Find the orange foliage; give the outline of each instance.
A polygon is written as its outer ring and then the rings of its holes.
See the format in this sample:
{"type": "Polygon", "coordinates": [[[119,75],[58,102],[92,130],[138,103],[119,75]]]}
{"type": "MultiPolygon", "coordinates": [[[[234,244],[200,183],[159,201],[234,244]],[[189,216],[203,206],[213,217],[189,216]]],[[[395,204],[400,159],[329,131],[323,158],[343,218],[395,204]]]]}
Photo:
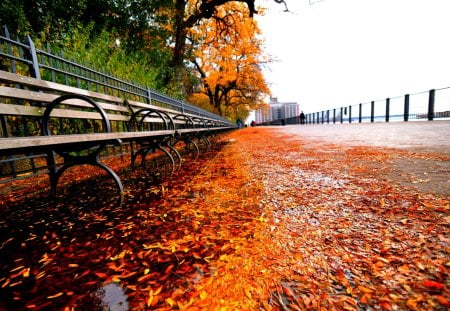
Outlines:
{"type": "Polygon", "coordinates": [[[193,60],[199,73],[203,86],[201,90],[191,95],[190,100],[194,102],[203,102],[207,99],[216,112],[234,117],[236,112],[240,113],[239,117],[244,118],[249,111],[256,108],[263,103],[265,98],[270,92],[261,70],[261,65],[269,60],[262,52],[262,41],[256,21],[248,16],[248,10],[242,2],[231,2],[217,8],[216,19],[203,20],[198,26],[191,29],[190,37],[194,43],[193,60]]]}

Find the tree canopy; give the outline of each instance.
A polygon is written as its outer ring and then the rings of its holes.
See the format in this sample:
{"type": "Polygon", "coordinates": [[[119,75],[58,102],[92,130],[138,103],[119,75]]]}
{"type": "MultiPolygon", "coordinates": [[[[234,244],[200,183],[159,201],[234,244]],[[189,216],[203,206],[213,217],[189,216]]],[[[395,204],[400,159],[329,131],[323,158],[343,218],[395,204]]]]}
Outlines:
{"type": "Polygon", "coordinates": [[[255,108],[262,103],[265,96],[269,94],[269,90],[262,74],[260,64],[268,61],[267,57],[263,56],[259,29],[256,22],[248,16],[241,3],[228,3],[219,9],[215,19],[208,19],[201,23],[191,31],[190,41],[194,43],[195,49],[191,60],[198,72],[201,82],[201,87],[190,96],[191,101],[200,103],[207,98],[209,105],[213,107],[215,112],[224,115],[235,118],[245,117],[249,110],[255,108]]]}
{"type": "MultiPolygon", "coordinates": [[[[123,65],[124,71],[141,66],[152,72],[152,78],[157,80],[150,84],[171,95],[185,98],[192,95],[194,90],[202,89],[203,94],[210,87],[222,89],[213,101],[208,94],[210,109],[220,113],[224,113],[237,105],[252,107],[261,102],[261,95],[269,93],[259,65],[262,61],[268,61],[263,56],[259,31],[252,16],[258,13],[254,0],[80,0],[67,2],[63,0],[3,0],[0,5],[0,25],[6,25],[12,34],[20,36],[30,34],[41,42],[51,43],[76,56],[80,53],[75,50],[70,51],[73,46],[82,46],[86,52],[91,48],[104,51],[111,47],[118,38],[121,43],[121,55],[128,55],[140,65],[130,65],[129,61],[123,65]],[[221,69],[220,74],[211,72],[211,65],[221,69]],[[215,46],[206,46],[211,41],[217,42],[215,46]],[[243,81],[254,81],[247,85],[243,81]],[[76,40],[85,40],[85,42],[73,42],[76,40]]],[[[273,0],[278,3],[285,4],[284,0],[273,0]]],[[[126,74],[131,77],[136,75],[126,74]]]]}

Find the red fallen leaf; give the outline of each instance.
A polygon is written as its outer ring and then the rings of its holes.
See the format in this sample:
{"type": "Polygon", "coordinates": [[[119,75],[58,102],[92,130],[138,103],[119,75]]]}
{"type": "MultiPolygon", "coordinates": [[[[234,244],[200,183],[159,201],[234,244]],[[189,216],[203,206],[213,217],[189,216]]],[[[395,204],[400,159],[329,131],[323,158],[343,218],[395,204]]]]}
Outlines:
{"type": "Polygon", "coordinates": [[[103,278],[104,279],[108,278],[108,275],[104,273],[99,272],[95,272],[95,275],[99,277],[99,278],[103,278]]]}
{"type": "Polygon", "coordinates": [[[440,295],[437,295],[436,297],[438,301],[446,307],[450,307],[450,301],[448,300],[444,297],[440,295]]]}
{"type": "Polygon", "coordinates": [[[387,310],[392,310],[392,306],[387,302],[383,301],[384,302],[380,302],[380,306],[387,310]]]}
{"type": "Polygon", "coordinates": [[[154,275],[152,274],[148,274],[143,276],[142,276],[139,278],[138,278],[137,282],[139,283],[147,280],[148,279],[152,278],[154,275]]]}
{"type": "Polygon", "coordinates": [[[441,289],[445,286],[443,284],[433,281],[428,280],[423,282],[422,281],[422,285],[429,288],[436,289],[441,289]]]}
{"type": "Polygon", "coordinates": [[[361,302],[362,303],[367,304],[371,298],[371,295],[368,293],[367,293],[363,295],[360,300],[361,302]]]}
{"type": "Polygon", "coordinates": [[[138,273],[136,272],[131,272],[125,275],[119,277],[121,278],[128,278],[138,273]]]}
{"type": "Polygon", "coordinates": [[[358,288],[361,292],[366,293],[373,293],[374,291],[373,289],[369,288],[359,285],[358,288]]]}
{"type": "Polygon", "coordinates": [[[173,263],[172,265],[169,265],[166,269],[164,273],[167,274],[174,268],[174,267],[173,263]]]}
{"type": "Polygon", "coordinates": [[[60,292],[54,295],[48,296],[46,297],[49,299],[53,299],[61,296],[65,293],[62,292],[60,292]]]}

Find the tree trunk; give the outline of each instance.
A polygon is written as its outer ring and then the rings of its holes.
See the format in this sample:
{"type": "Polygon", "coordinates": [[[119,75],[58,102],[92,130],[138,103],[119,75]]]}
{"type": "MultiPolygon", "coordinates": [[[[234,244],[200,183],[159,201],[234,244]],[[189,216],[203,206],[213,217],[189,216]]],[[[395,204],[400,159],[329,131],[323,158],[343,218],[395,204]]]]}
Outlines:
{"type": "Polygon", "coordinates": [[[182,82],[182,74],[184,67],[184,55],[186,43],[186,37],[187,33],[184,21],[185,11],[186,5],[184,0],[177,0],[175,10],[176,10],[175,23],[175,44],[173,52],[172,63],[172,67],[174,71],[174,81],[177,86],[182,82]]]}

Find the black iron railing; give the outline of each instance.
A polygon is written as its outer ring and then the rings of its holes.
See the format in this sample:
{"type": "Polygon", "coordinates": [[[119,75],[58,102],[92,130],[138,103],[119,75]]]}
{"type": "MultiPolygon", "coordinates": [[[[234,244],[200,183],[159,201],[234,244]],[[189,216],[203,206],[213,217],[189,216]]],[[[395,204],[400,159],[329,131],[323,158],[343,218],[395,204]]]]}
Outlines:
{"type": "MultiPolygon", "coordinates": [[[[173,98],[144,86],[128,81],[119,78],[110,73],[78,63],[65,57],[63,53],[53,53],[47,45],[45,50],[36,48],[29,35],[24,40],[11,38],[7,28],[0,29],[0,70],[14,73],[43,80],[50,81],[91,91],[114,96],[128,100],[133,100],[171,109],[182,113],[215,120],[219,125],[235,127],[233,123],[220,116],[180,100],[173,98]]],[[[30,174],[46,173],[47,166],[42,166],[42,158],[47,155],[35,154],[29,154],[16,157],[9,156],[0,158],[0,183],[9,181],[9,179],[2,179],[3,175],[11,176],[15,179],[30,174]]],[[[0,115],[0,137],[8,137],[10,126],[7,115],[0,115]]],[[[118,147],[112,147],[106,151],[106,156],[120,156],[128,152],[129,145],[125,144],[118,147]]],[[[22,131],[25,137],[36,129],[35,122],[25,122],[16,128],[22,131]]],[[[40,105],[40,103],[31,103],[31,105],[40,105]]]]}
{"type": "MultiPolygon", "coordinates": [[[[305,123],[309,124],[350,123],[375,122],[415,121],[427,120],[430,121],[437,119],[450,119],[450,87],[434,89],[427,91],[379,100],[336,108],[305,114],[305,123]]],[[[296,125],[301,122],[295,122],[296,125]]]]}
{"type": "Polygon", "coordinates": [[[105,94],[112,95],[126,99],[140,101],[171,109],[183,113],[187,113],[201,117],[209,118],[226,123],[233,127],[233,124],[226,119],[220,116],[183,101],[171,97],[141,85],[121,79],[109,73],[66,59],[62,53],[59,55],[50,51],[49,46],[44,50],[36,48],[30,36],[27,36],[23,42],[19,39],[12,39],[7,28],[3,26],[3,34],[0,34],[0,70],[21,74],[44,80],[55,82],[105,94]]]}
{"type": "MultiPolygon", "coordinates": [[[[308,113],[305,114],[304,124],[310,124],[361,123],[366,122],[385,122],[408,121],[426,121],[450,119],[450,86],[445,88],[433,89],[426,91],[378,100],[352,105],[308,113]]],[[[300,116],[293,117],[280,120],[273,120],[262,123],[262,125],[270,125],[301,124],[300,116]]]]}

